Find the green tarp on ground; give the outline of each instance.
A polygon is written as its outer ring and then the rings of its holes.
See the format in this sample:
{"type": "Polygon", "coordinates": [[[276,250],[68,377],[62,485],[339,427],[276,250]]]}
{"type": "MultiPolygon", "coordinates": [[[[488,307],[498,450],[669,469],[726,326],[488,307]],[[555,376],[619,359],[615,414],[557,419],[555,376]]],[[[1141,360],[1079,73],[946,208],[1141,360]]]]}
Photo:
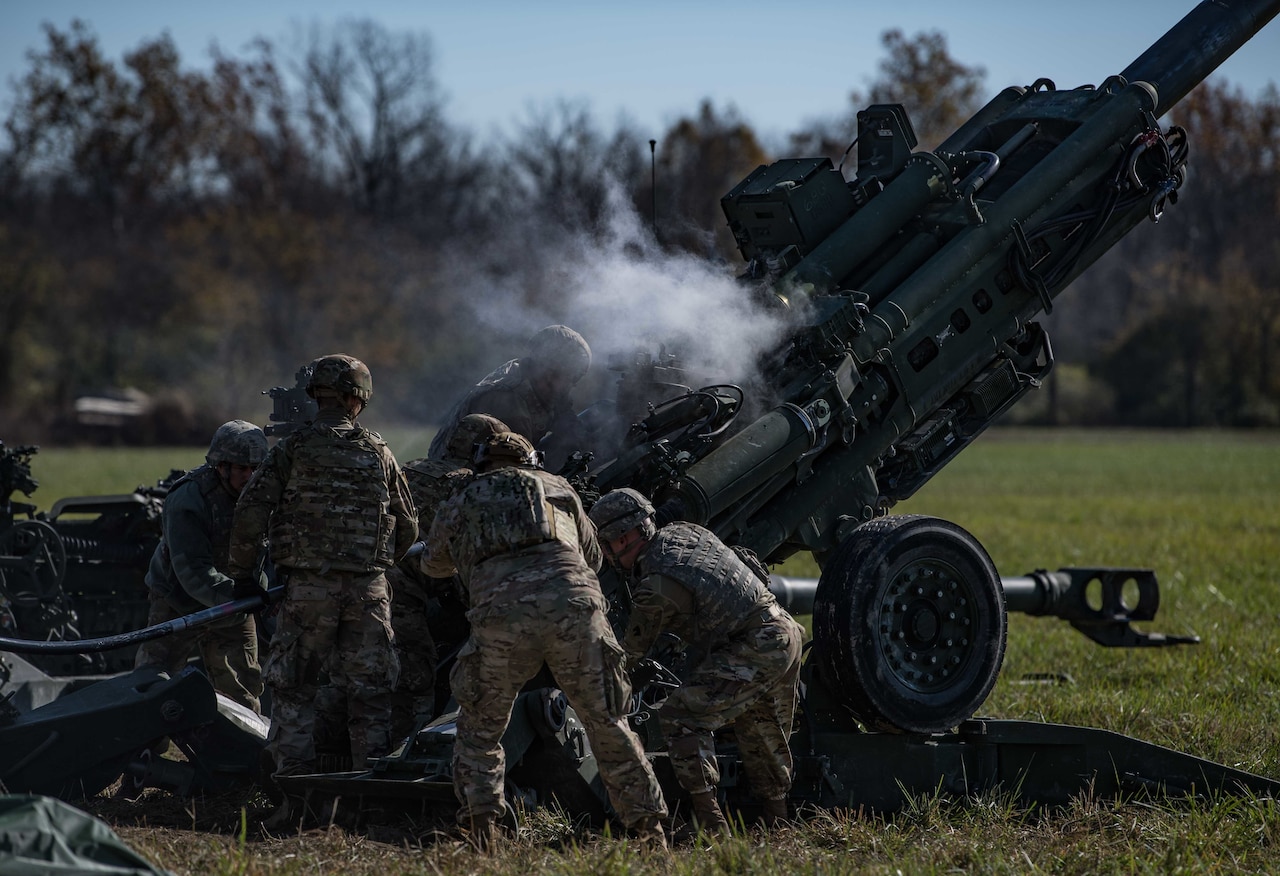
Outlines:
{"type": "Polygon", "coordinates": [[[173,876],[172,872],[156,868],[125,844],[106,824],[86,813],[56,799],[37,795],[0,795],[0,873],[4,876],[38,876],[82,874],[89,876],[173,876]]]}

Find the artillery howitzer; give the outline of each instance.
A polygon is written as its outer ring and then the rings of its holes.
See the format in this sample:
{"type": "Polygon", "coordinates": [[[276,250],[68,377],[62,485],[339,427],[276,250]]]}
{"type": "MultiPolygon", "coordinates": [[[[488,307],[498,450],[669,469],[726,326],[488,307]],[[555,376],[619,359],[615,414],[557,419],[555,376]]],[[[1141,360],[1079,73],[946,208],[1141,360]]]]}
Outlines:
{"type": "Polygon", "coordinates": [[[590,472],[597,490],[634,486],[653,497],[661,518],[693,520],[774,563],[802,549],[813,553],[823,571],[813,601],[812,679],[865,727],[926,733],[948,731],[973,714],[993,686],[1004,655],[1006,606],[1111,623],[1112,645],[1172,642],[1135,633],[1128,621],[1152,619],[1159,591],[1153,573],[1143,569],[1075,570],[1036,574],[1006,588],[981,545],[960,527],[940,519],[887,516],[1048,374],[1054,363],[1049,337],[1035,320],[1067,285],[1133,228],[1175,202],[1186,171],[1188,144],[1181,128],[1162,130],[1156,120],[1276,14],[1276,2],[1259,2],[1203,3],[1120,74],[1094,87],[1062,91],[1046,80],[1003,91],[931,152],[918,151],[907,115],[899,105],[874,105],[858,115],[858,169],[850,182],[826,159],[789,159],[758,168],[721,200],[729,225],[748,265],[742,279],[758,293],[782,301],[792,322],[789,337],[764,360],[762,379],[773,406],[736,425],[750,397],[736,387],[714,386],[661,399],[631,428],[617,453],[590,472]],[[1104,602],[1090,610],[1082,595],[1093,585],[1104,602]],[[1125,585],[1142,595],[1133,605],[1117,597],[1125,585]]]}
{"type": "Polygon", "coordinates": [[[262,718],[216,694],[207,678],[191,667],[172,678],[150,666],[132,671],[137,646],[144,641],[261,604],[261,600],[245,600],[145,629],[150,604],[144,576],[161,534],[161,509],[170,484],[183,474],[176,470],[154,487],[138,487],[132,494],[63,498],[43,513],[34,504],[10,501],[16,491],[29,497],[39,486],[30,469],[37,446],[6,447],[0,442],[0,649],[0,679],[0,787],[71,798],[95,794],[125,773],[127,788],[151,784],[179,791],[218,790],[254,779],[267,728],[262,718]],[[185,764],[154,756],[149,745],[168,736],[186,754],[185,764]]]}
{"type": "MultiPolygon", "coordinates": [[[[827,159],[790,159],[759,168],[724,197],[722,207],[748,266],[742,278],[751,295],[779,300],[792,322],[788,338],[767,356],[758,382],[697,387],[667,351],[620,363],[617,398],[586,410],[576,426],[595,439],[581,446],[554,434],[552,446],[587,497],[627,485],[653,497],[661,518],[697,521],[773,563],[810,550],[823,570],[816,587],[775,579],[775,589],[795,595],[794,612],[812,608],[814,641],[805,669],[800,726],[791,741],[797,764],[792,803],[893,810],[915,794],[969,794],[1000,787],[1024,801],[1059,804],[1078,794],[1280,792],[1280,783],[1106,731],[971,717],[990,692],[1004,658],[1007,610],[1059,616],[1104,645],[1139,646],[1195,641],[1137,632],[1130,622],[1152,620],[1159,600],[1155,574],[1147,569],[1066,569],[1001,579],[978,540],[948,520],[890,514],[1050,372],[1054,358],[1047,334],[1034,320],[1068,284],[1141,221],[1154,220],[1177,199],[1188,147],[1182,129],[1162,130],[1156,120],[1280,11],[1280,0],[1203,2],[1127,68],[1098,86],[1059,92],[1048,80],[1003,91],[932,152],[913,152],[916,138],[901,106],[875,105],[859,115],[857,174],[850,182],[827,159]]],[[[555,797],[572,812],[597,813],[603,796],[580,728],[556,691],[523,693],[504,741],[511,785],[535,803],[555,797]]],[[[446,715],[368,771],[287,779],[296,791],[454,803],[449,763],[453,726],[446,715]]],[[[631,715],[662,777],[666,773],[649,690],[631,715]]],[[[731,803],[751,807],[732,747],[719,743],[722,784],[731,803]]]]}
{"type": "MultiPolygon", "coordinates": [[[[34,446],[5,447],[0,441],[0,636],[42,640],[72,640],[113,634],[141,627],[147,619],[148,597],[143,581],[148,563],[160,537],[160,508],[174,473],[153,487],[138,486],[132,494],[68,497],[59,500],[47,511],[37,511],[34,504],[12,500],[14,492],[30,497],[39,485],[31,470],[31,461],[39,449],[34,446]]],[[[35,657],[31,661],[41,672],[59,676],[85,676],[116,672],[132,667],[133,652],[117,651],[109,653],[73,653],[35,657]]],[[[10,674],[9,662],[0,659],[0,690],[10,674]]]]}

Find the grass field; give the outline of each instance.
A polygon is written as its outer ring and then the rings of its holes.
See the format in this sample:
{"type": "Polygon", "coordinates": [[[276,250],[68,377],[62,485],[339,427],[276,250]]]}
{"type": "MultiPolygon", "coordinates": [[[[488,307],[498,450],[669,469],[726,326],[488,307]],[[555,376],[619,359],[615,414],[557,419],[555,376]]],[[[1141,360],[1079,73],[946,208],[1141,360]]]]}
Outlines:
{"type": "MultiPolygon", "coordinates": [[[[1201,636],[1202,644],[1168,649],[1110,650],[1094,645],[1061,621],[1011,615],[1005,670],[980,714],[1102,727],[1272,777],[1280,776],[1280,624],[1280,433],[1055,432],[1008,430],[986,435],[897,511],[936,515],[959,523],[979,538],[1004,576],[1067,566],[1121,565],[1153,568],[1160,578],[1162,603],[1151,630],[1201,636]],[[1044,673],[1068,677],[1070,684],[1027,684],[1025,680],[1044,673]]],[[[1280,811],[1274,800],[1230,798],[1212,802],[1124,803],[1083,798],[1061,811],[1023,811],[998,798],[964,801],[926,799],[891,819],[834,812],[773,834],[752,830],[708,849],[679,848],[670,858],[644,856],[620,841],[579,833],[549,813],[539,814],[526,836],[490,858],[406,829],[348,833],[336,827],[286,839],[260,838],[251,825],[242,837],[235,801],[176,802],[150,791],[141,805],[98,800],[89,806],[107,818],[130,844],[176,873],[277,874],[310,873],[640,873],[1271,873],[1277,869],[1280,811]]],[[[63,495],[125,491],[200,460],[203,450],[81,451],[48,449],[35,458],[33,468],[42,485],[32,500],[44,508],[63,495]]],[[[402,460],[422,452],[421,437],[388,438],[402,460]]],[[[795,558],[781,571],[816,576],[811,561],[795,558]]]]}

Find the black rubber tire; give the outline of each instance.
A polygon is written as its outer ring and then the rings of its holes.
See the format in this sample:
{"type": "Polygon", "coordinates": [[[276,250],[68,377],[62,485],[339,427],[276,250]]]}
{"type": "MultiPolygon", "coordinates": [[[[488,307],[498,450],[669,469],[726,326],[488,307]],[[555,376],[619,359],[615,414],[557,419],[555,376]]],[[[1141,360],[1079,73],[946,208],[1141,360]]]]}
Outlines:
{"type": "Polygon", "coordinates": [[[835,552],[823,571],[816,591],[813,617],[814,651],[823,679],[859,722],[873,730],[929,734],[947,732],[973,715],[990,693],[1003,661],[1007,632],[1003,587],[991,559],[976,538],[956,524],[933,517],[910,515],[879,518],[858,527],[835,552]]]}

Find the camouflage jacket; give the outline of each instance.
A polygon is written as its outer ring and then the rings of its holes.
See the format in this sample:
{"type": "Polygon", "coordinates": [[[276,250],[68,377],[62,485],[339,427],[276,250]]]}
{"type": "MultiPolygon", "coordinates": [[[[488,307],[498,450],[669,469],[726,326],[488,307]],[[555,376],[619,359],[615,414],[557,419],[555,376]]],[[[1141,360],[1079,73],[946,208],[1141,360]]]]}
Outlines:
{"type": "Polygon", "coordinates": [[[593,527],[572,487],[561,477],[533,468],[509,467],[479,475],[440,509],[429,532],[423,570],[437,578],[456,572],[466,589],[473,609],[498,600],[516,598],[547,589],[548,584],[562,593],[581,586],[600,592],[596,573],[603,559],[593,527]]]}
{"type": "Polygon", "coordinates": [[[468,414],[477,413],[490,414],[505,423],[509,429],[526,437],[536,446],[548,432],[559,417],[573,408],[571,398],[567,395],[551,399],[542,399],[521,370],[519,358],[506,363],[482,379],[450,412],[445,423],[433,439],[427,455],[432,459],[443,459],[447,454],[446,449],[459,421],[468,414]]]}
{"type": "Polygon", "coordinates": [[[674,633],[686,643],[708,653],[743,631],[759,625],[762,614],[777,604],[763,580],[733,551],[706,528],[683,521],[661,527],[638,557],[631,573],[633,581],[632,608],[622,643],[630,665],[644,655],[664,630],[674,633]]]}
{"type": "Polygon", "coordinates": [[[404,465],[403,470],[418,513],[419,533],[425,537],[440,507],[451,497],[467,485],[476,474],[472,469],[443,460],[424,458],[412,460],[404,465]]]}
{"type": "Polygon", "coordinates": [[[417,515],[408,485],[392,453],[381,437],[335,412],[322,410],[313,423],[276,443],[243,490],[236,508],[231,540],[229,571],[234,578],[249,573],[249,547],[269,531],[271,559],[277,566],[320,570],[371,571],[385,570],[407,551],[417,537],[417,515]]]}
{"type": "MultiPolygon", "coordinates": [[[[410,461],[402,467],[418,513],[419,536],[425,539],[438,510],[449,498],[468,484],[474,476],[474,470],[447,461],[423,458],[410,461]]],[[[424,573],[417,557],[402,560],[398,563],[394,589],[397,595],[407,595],[423,602],[432,597],[444,596],[453,590],[452,584],[440,578],[433,579],[424,573]]]]}
{"type": "MultiPolygon", "coordinates": [[[[205,463],[174,482],[165,498],[162,514],[162,539],[153,554],[146,577],[146,584],[153,592],[178,608],[190,612],[231,600],[232,580],[227,574],[230,537],[236,498],[222,480],[214,467],[205,463]]],[[[252,565],[256,566],[261,557],[262,545],[260,540],[254,547],[252,565]]]]}

